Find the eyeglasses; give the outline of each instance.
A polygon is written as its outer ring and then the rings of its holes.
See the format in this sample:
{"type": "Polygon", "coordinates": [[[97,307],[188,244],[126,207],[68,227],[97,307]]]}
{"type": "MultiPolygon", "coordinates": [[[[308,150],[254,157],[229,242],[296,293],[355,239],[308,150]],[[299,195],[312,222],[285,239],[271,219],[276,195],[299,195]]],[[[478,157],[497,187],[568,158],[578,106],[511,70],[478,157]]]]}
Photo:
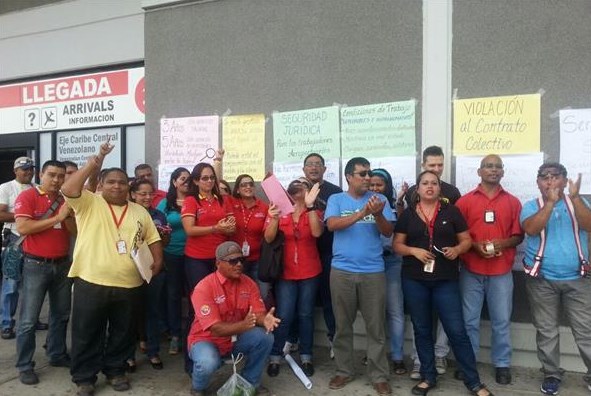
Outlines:
{"type": "Polygon", "coordinates": [[[504,167],[504,165],[503,164],[495,163],[486,163],[482,165],[481,168],[490,169],[503,169],[504,167]]]}
{"type": "Polygon", "coordinates": [[[367,176],[371,177],[373,176],[373,172],[371,171],[361,171],[359,172],[354,172],[351,174],[356,175],[356,174],[358,175],[362,178],[365,178],[367,176]]]}
{"type": "Polygon", "coordinates": [[[223,260],[227,262],[232,266],[235,266],[240,263],[243,263],[244,257],[238,257],[231,259],[227,260],[223,260]]]}
{"type": "Polygon", "coordinates": [[[555,173],[547,172],[545,173],[540,173],[538,174],[538,178],[545,179],[549,179],[554,180],[559,178],[563,175],[560,173],[555,173]]]}
{"type": "Polygon", "coordinates": [[[242,182],[238,185],[243,188],[248,187],[254,187],[255,183],[251,181],[252,182],[242,182]]]}
{"type": "Polygon", "coordinates": [[[210,181],[214,181],[216,180],[216,176],[214,175],[210,175],[212,176],[202,176],[200,177],[200,181],[204,181],[205,182],[210,181]]]}
{"type": "Polygon", "coordinates": [[[322,162],[318,161],[314,161],[316,162],[308,162],[303,165],[306,167],[310,167],[308,168],[316,167],[320,167],[324,166],[322,162]]]}

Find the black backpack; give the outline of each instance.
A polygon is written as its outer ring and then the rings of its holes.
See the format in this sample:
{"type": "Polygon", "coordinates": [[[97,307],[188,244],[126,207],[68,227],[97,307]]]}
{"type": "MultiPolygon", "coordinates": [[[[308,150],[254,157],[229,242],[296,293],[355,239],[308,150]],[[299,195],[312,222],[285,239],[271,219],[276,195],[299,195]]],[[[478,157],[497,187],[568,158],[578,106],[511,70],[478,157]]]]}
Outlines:
{"type": "Polygon", "coordinates": [[[281,278],[283,271],[283,251],[285,236],[281,230],[278,230],[275,238],[270,244],[263,239],[258,269],[258,276],[260,281],[267,282],[273,282],[278,280],[281,278]]]}

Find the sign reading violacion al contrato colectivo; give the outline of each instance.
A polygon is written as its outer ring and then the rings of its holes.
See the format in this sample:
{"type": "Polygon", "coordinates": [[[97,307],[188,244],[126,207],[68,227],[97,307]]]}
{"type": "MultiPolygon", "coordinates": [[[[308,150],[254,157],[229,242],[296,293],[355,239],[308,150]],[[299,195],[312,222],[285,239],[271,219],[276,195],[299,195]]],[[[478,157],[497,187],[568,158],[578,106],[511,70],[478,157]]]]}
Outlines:
{"type": "Polygon", "coordinates": [[[144,123],[144,67],[50,79],[0,86],[0,134],[30,131],[60,130],[144,123]]]}

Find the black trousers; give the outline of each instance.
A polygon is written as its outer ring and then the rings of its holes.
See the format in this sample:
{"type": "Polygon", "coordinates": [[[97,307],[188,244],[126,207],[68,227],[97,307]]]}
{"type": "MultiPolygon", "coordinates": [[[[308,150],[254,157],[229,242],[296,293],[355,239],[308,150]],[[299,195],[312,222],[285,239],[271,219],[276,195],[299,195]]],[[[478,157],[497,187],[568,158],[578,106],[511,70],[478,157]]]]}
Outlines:
{"type": "Polygon", "coordinates": [[[87,282],[79,278],[75,278],[74,282],[72,316],[71,369],[72,381],[77,384],[94,384],[97,379],[97,374],[101,371],[109,378],[125,374],[125,361],[132,353],[135,347],[135,338],[137,326],[137,313],[141,295],[141,287],[133,288],[107,287],[87,282]]]}

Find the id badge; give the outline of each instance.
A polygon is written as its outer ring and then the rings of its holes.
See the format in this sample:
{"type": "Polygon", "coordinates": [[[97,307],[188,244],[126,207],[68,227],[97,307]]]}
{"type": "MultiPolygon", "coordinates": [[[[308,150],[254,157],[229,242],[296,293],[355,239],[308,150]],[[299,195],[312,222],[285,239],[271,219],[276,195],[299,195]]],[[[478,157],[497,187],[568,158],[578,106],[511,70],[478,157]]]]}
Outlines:
{"type": "Polygon", "coordinates": [[[231,338],[231,342],[234,343],[237,341],[237,337],[236,335],[232,335],[231,338]]]}
{"type": "Polygon", "coordinates": [[[126,254],[127,252],[126,244],[124,240],[119,240],[116,242],[117,252],[120,254],[126,254]]]}
{"type": "Polygon", "coordinates": [[[435,260],[433,259],[429,260],[425,263],[423,267],[423,271],[428,273],[432,273],[434,272],[435,260]]]}
{"type": "Polygon", "coordinates": [[[250,252],[250,246],[247,241],[244,241],[242,245],[242,253],[244,257],[248,257],[250,252]]]}
{"type": "Polygon", "coordinates": [[[484,214],[484,222],[487,223],[494,223],[495,219],[495,212],[491,210],[487,210],[484,214]]]}

